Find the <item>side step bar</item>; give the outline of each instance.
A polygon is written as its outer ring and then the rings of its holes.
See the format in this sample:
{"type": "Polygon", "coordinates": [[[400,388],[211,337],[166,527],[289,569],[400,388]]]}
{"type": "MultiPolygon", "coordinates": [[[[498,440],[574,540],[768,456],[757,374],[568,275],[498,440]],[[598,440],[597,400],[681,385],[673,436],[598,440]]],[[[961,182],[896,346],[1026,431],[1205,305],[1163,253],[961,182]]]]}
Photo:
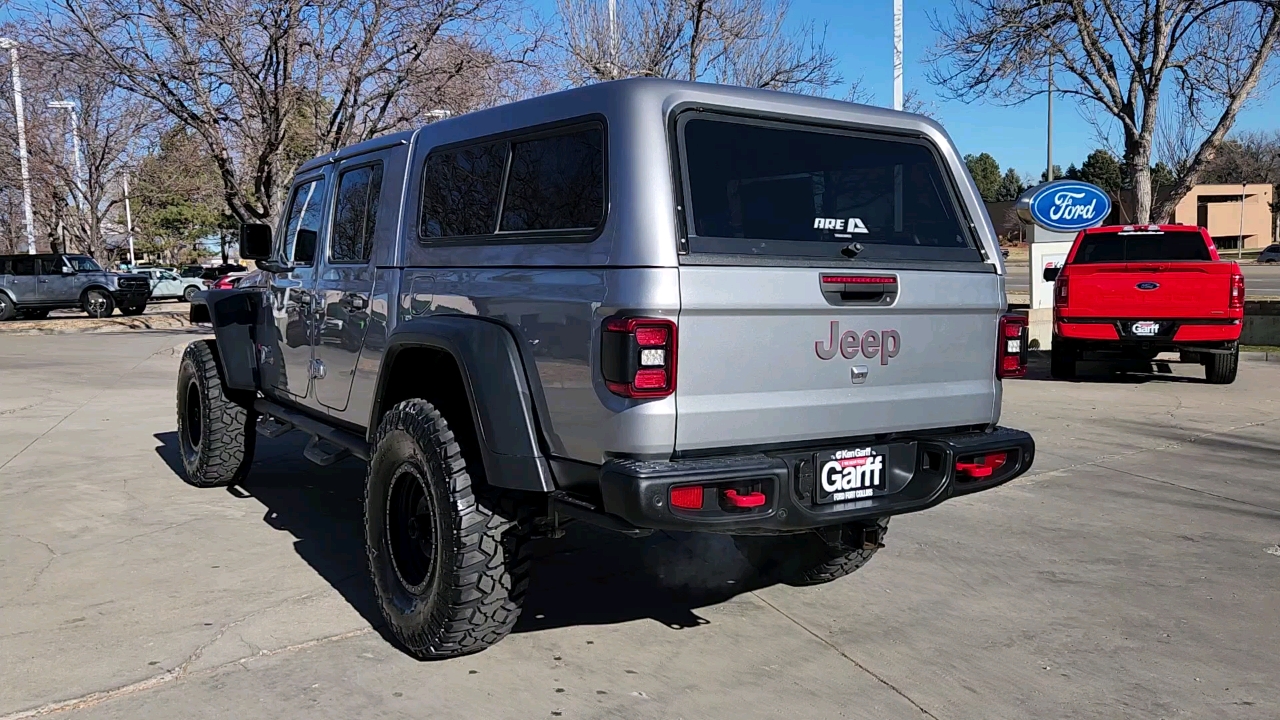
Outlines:
{"type": "Polygon", "coordinates": [[[603,512],[590,502],[561,491],[555,491],[550,494],[549,509],[553,515],[559,515],[580,521],[634,538],[644,537],[654,533],[651,529],[637,527],[620,518],[603,512]]]}
{"type": "MultiPolygon", "coordinates": [[[[277,424],[290,426],[307,433],[313,437],[313,441],[307,445],[309,451],[316,443],[314,439],[318,439],[341,449],[366,462],[370,456],[369,444],[362,438],[350,432],[330,426],[295,410],[290,409],[264,398],[257,398],[253,406],[254,410],[275,420],[277,424]]],[[[319,464],[330,464],[341,458],[339,454],[325,452],[317,446],[315,452],[309,452],[306,457],[319,464]]],[[[268,432],[277,433],[267,437],[274,437],[287,431],[272,427],[268,432]]]]}

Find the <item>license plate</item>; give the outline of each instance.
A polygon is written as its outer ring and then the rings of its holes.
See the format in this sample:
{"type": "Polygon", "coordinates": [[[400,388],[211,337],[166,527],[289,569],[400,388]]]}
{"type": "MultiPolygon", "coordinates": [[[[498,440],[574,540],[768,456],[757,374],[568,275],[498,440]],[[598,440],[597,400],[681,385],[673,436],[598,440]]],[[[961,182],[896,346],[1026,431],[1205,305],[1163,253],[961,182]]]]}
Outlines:
{"type": "Polygon", "coordinates": [[[881,495],[888,493],[889,466],[886,454],[877,448],[864,447],[816,454],[815,459],[816,477],[815,502],[820,504],[851,501],[881,495]]]}
{"type": "Polygon", "coordinates": [[[1132,323],[1131,330],[1134,335],[1141,336],[1156,336],[1160,331],[1160,322],[1141,321],[1132,323]]]}

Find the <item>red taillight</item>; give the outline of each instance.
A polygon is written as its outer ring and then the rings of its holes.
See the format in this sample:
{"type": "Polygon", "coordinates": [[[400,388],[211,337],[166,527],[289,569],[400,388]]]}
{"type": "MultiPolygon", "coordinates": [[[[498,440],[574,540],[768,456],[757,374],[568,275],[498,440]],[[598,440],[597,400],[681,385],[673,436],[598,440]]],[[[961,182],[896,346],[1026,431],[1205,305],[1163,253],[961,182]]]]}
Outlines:
{"type": "Polygon", "coordinates": [[[685,486],[672,488],[670,492],[670,503],[672,507],[693,510],[698,510],[702,508],[704,495],[702,486],[685,486]]]}
{"type": "Polygon", "coordinates": [[[1069,285],[1068,276],[1060,274],[1055,282],[1054,289],[1054,305],[1058,308],[1062,308],[1068,306],[1069,296],[1069,285]]]}
{"type": "Polygon", "coordinates": [[[650,391],[660,391],[666,389],[668,382],[668,378],[665,369],[643,369],[637,371],[631,384],[635,390],[650,391]]]}
{"type": "Polygon", "coordinates": [[[1229,304],[1229,309],[1242,309],[1244,305],[1245,291],[1244,278],[1242,274],[1234,274],[1231,278],[1231,286],[1229,304]]]}
{"type": "Polygon", "coordinates": [[[998,334],[997,363],[997,378],[1023,377],[1026,372],[1028,318],[1019,314],[1005,314],[1000,319],[998,334]]]}
{"type": "Polygon", "coordinates": [[[608,389],[616,395],[629,398],[659,398],[671,395],[675,391],[676,349],[677,332],[675,322],[659,318],[637,318],[623,317],[606,319],[602,326],[601,365],[602,375],[608,389]]]}

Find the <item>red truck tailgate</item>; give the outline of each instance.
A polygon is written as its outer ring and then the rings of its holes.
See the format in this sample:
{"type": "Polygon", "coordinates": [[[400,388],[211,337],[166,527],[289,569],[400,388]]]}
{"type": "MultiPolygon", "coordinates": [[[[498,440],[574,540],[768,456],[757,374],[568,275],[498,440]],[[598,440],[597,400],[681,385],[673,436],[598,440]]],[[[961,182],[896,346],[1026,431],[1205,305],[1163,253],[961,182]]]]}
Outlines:
{"type": "Polygon", "coordinates": [[[1181,261],[1175,262],[1103,263],[1074,265],[1069,276],[1068,303],[1060,314],[1073,318],[1206,319],[1227,317],[1234,263],[1218,261],[1198,262],[1181,261]]]}

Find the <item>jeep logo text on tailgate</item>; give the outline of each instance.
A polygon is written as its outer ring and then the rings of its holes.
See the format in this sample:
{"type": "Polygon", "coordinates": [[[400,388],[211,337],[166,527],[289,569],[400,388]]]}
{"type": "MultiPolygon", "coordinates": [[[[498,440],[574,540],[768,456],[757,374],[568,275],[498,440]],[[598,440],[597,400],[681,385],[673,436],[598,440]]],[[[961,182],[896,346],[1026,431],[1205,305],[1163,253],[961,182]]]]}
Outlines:
{"type": "Polygon", "coordinates": [[[815,352],[821,360],[831,360],[838,353],[847,359],[854,359],[860,353],[868,359],[880,356],[880,365],[887,365],[889,361],[899,353],[901,342],[897,330],[868,331],[861,335],[852,329],[840,334],[839,321],[830,321],[830,337],[827,341],[820,340],[815,343],[815,352]]]}

